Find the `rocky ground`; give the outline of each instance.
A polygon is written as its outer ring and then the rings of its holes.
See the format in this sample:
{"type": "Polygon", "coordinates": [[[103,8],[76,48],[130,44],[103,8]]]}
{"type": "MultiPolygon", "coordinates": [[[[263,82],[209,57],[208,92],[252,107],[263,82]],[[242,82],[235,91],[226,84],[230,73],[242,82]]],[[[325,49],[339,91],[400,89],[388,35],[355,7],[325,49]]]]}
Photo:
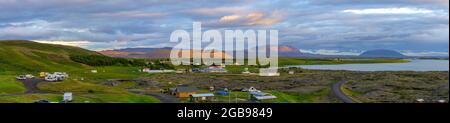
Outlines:
{"type": "MultiPolygon", "coordinates": [[[[212,86],[219,88],[227,88],[233,90],[239,90],[242,88],[247,88],[252,86],[260,90],[281,92],[299,96],[300,100],[305,95],[323,96],[323,101],[332,102],[336,101],[332,94],[324,94],[316,95],[314,94],[331,88],[332,84],[341,81],[349,81],[344,86],[350,94],[363,102],[413,102],[417,99],[424,99],[431,102],[442,99],[448,101],[449,87],[449,72],[361,72],[339,71],[321,71],[297,70],[293,75],[289,74],[285,71],[280,71],[283,73],[278,77],[262,77],[255,75],[231,74],[186,73],[184,74],[158,74],[136,80],[133,81],[140,84],[147,90],[151,90],[156,91],[174,86],[177,84],[188,84],[205,90],[212,86]]],[[[143,88],[137,85],[131,88],[143,88]]],[[[332,93],[327,90],[326,93],[332,93]]]]}

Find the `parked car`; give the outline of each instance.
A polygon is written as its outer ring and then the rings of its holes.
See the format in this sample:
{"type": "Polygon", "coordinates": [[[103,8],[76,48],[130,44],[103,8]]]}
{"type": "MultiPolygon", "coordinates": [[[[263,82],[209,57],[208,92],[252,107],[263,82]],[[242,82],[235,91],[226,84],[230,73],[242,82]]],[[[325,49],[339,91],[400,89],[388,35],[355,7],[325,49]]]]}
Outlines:
{"type": "Polygon", "coordinates": [[[27,79],[24,75],[20,75],[15,78],[18,80],[26,80],[27,79]]]}
{"type": "Polygon", "coordinates": [[[30,74],[28,74],[24,76],[28,79],[30,79],[34,78],[34,76],[30,74]]]}

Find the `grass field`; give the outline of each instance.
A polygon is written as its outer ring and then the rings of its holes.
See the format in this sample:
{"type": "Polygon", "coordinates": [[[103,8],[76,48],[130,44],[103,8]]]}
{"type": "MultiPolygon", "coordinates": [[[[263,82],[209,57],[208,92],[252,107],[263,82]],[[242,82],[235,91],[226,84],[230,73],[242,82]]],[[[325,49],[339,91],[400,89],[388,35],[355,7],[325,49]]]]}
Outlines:
{"type": "Polygon", "coordinates": [[[326,98],[325,97],[330,93],[330,89],[328,88],[327,88],[315,92],[303,94],[299,94],[286,92],[274,91],[269,92],[277,97],[276,102],[280,102],[297,103],[315,103],[328,102],[326,98]]]}
{"type": "Polygon", "coordinates": [[[409,62],[408,60],[400,59],[311,59],[293,58],[279,58],[279,66],[296,65],[319,65],[338,64],[361,64],[380,63],[402,63],[409,62]]]}
{"type": "Polygon", "coordinates": [[[0,75],[0,94],[14,94],[23,93],[25,92],[25,88],[21,82],[17,82],[14,77],[15,76],[9,75],[0,75]]]}

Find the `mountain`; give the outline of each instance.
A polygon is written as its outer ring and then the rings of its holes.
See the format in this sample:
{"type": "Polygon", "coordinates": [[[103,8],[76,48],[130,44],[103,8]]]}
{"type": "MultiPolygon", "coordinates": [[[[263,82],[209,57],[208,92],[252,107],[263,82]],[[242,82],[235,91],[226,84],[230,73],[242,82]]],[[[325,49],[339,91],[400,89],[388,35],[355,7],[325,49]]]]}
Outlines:
{"type": "Polygon", "coordinates": [[[289,46],[278,46],[278,53],[279,57],[300,57],[306,55],[304,54],[297,48],[289,46]]]}
{"type": "Polygon", "coordinates": [[[408,57],[404,55],[399,52],[393,50],[381,49],[377,49],[375,50],[369,50],[364,52],[359,55],[361,57],[378,58],[401,58],[408,57]]]}
{"type": "MultiPolygon", "coordinates": [[[[129,48],[123,49],[109,50],[99,51],[101,54],[113,57],[132,58],[169,58],[172,48],[168,47],[164,47],[166,48],[129,48]]],[[[279,46],[279,56],[282,57],[297,57],[302,56],[302,53],[296,48],[288,46],[279,46]]],[[[224,58],[231,57],[229,54],[217,52],[215,52],[210,56],[218,56],[223,54],[226,57],[224,58]]],[[[182,52],[188,52],[189,50],[185,51],[182,52]]],[[[247,50],[243,52],[248,52],[247,50]]]]}
{"type": "Polygon", "coordinates": [[[123,49],[109,50],[99,51],[101,54],[113,57],[130,58],[166,58],[170,57],[171,48],[165,47],[167,48],[129,48],[123,49]]]}
{"type": "MultiPolygon", "coordinates": [[[[166,48],[129,48],[123,49],[111,50],[99,51],[101,54],[113,57],[130,58],[169,58],[172,50],[172,48],[164,47],[166,48]]],[[[219,56],[224,56],[225,58],[229,58],[232,57],[223,52],[212,52],[210,55],[210,57],[219,56]]],[[[201,53],[200,50],[181,50],[179,53],[180,56],[182,53],[186,53],[190,54],[195,52],[197,53],[201,53]]]]}
{"type": "Polygon", "coordinates": [[[0,41],[0,72],[23,71],[37,71],[35,72],[44,71],[61,71],[63,70],[68,71],[73,70],[77,70],[81,68],[89,68],[89,66],[76,62],[75,62],[70,59],[70,55],[102,55],[96,52],[87,50],[81,48],[68,46],[49,44],[44,44],[30,41],[22,40],[10,40],[6,41],[0,41]]]}

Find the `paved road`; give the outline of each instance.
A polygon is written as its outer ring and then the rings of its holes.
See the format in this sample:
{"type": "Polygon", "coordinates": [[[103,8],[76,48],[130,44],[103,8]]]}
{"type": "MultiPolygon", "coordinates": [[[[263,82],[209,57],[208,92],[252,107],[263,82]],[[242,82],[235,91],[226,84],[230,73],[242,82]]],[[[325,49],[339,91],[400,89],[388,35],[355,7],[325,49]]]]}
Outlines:
{"type": "Polygon", "coordinates": [[[336,83],[332,85],[332,91],[339,99],[345,103],[355,103],[355,101],[354,101],[344,93],[342,92],[341,87],[342,86],[346,83],[346,81],[342,81],[337,83],[336,83]]]}

